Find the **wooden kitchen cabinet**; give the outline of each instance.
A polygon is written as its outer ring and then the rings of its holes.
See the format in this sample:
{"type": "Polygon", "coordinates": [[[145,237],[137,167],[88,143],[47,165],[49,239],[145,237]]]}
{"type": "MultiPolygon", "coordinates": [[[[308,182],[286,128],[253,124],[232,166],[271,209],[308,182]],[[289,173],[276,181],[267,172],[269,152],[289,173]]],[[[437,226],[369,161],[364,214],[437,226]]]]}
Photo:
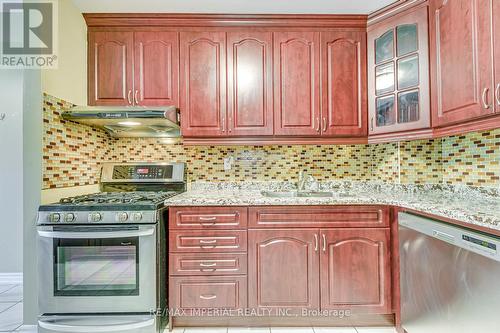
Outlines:
{"type": "Polygon", "coordinates": [[[389,247],[390,232],[388,228],[378,228],[349,229],[342,228],[338,229],[321,229],[320,232],[322,240],[320,285],[321,289],[321,309],[348,309],[355,313],[391,313],[391,277],[389,247]]]}
{"type": "Polygon", "coordinates": [[[493,61],[492,52],[492,3],[498,8],[498,1],[482,0],[430,0],[430,41],[432,89],[431,94],[434,126],[440,127],[463,122],[492,114],[494,110],[494,84],[492,80],[493,61]]]}
{"type": "Polygon", "coordinates": [[[133,78],[134,39],[133,32],[113,31],[100,31],[88,33],[88,105],[114,105],[123,106],[132,104],[134,83],[133,78]]]}
{"type": "Polygon", "coordinates": [[[390,210],[386,207],[371,205],[358,205],[354,206],[260,206],[250,207],[248,211],[248,222],[249,228],[337,228],[341,227],[358,228],[368,227],[369,228],[388,227],[390,218],[390,210]]]}
{"type": "Polygon", "coordinates": [[[177,32],[152,31],[89,31],[88,101],[89,105],[103,106],[107,105],[120,106],[130,105],[151,106],[159,106],[178,105],[178,63],[179,59],[178,42],[178,36],[177,32]]]}
{"type": "Polygon", "coordinates": [[[274,32],[274,105],[275,135],[316,136],[320,135],[321,130],[320,123],[321,119],[320,100],[320,32],[274,32]]]}
{"type": "Polygon", "coordinates": [[[299,311],[304,308],[313,309],[319,309],[319,290],[318,286],[319,276],[319,263],[317,233],[317,229],[273,229],[269,230],[249,230],[248,270],[249,276],[249,288],[248,295],[250,308],[287,309],[299,311]]]}
{"type": "Polygon", "coordinates": [[[500,41],[500,1],[493,1],[492,15],[493,21],[493,34],[494,46],[493,54],[495,73],[494,72],[495,96],[495,111],[500,114],[500,41]]]}
{"type": "Polygon", "coordinates": [[[273,134],[273,106],[272,37],[272,32],[227,32],[227,46],[228,104],[227,135],[232,136],[260,136],[273,134]]]}
{"type": "Polygon", "coordinates": [[[180,32],[180,55],[181,63],[180,84],[181,94],[180,98],[181,120],[181,130],[184,137],[211,137],[224,136],[226,132],[226,123],[227,119],[226,108],[226,34],[222,32],[180,32]]]}
{"type": "Polygon", "coordinates": [[[147,31],[147,32],[134,32],[135,53],[134,78],[135,78],[134,91],[134,104],[142,106],[165,106],[169,105],[178,106],[179,96],[178,86],[179,66],[179,45],[177,32],[147,31]]]}
{"type": "MultiPolygon", "coordinates": [[[[427,135],[432,135],[430,130],[431,122],[429,76],[428,14],[428,9],[426,4],[409,9],[376,23],[368,28],[368,83],[369,137],[383,134],[386,138],[390,137],[411,138],[406,132],[428,130],[427,135]]],[[[454,94],[450,91],[447,95],[453,98],[454,94]]]]}
{"type": "Polygon", "coordinates": [[[247,304],[247,282],[246,277],[242,276],[204,277],[194,276],[184,277],[180,276],[170,277],[169,291],[170,297],[169,307],[175,309],[182,310],[218,309],[233,310],[246,308],[247,304]]]}
{"type": "Polygon", "coordinates": [[[326,136],[343,136],[354,137],[367,135],[367,89],[366,84],[367,80],[366,63],[366,33],[355,31],[341,31],[337,32],[321,32],[322,97],[321,135],[326,136]]]}

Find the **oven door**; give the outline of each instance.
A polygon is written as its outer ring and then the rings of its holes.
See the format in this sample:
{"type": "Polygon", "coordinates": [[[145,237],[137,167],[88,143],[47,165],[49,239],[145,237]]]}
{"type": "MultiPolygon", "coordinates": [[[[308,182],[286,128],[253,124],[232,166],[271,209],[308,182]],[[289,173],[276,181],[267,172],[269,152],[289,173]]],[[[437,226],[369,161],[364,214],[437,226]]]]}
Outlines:
{"type": "Polygon", "coordinates": [[[119,225],[115,226],[43,226],[38,228],[39,251],[39,302],[41,314],[115,313],[134,312],[150,312],[156,308],[156,225],[119,225]]]}

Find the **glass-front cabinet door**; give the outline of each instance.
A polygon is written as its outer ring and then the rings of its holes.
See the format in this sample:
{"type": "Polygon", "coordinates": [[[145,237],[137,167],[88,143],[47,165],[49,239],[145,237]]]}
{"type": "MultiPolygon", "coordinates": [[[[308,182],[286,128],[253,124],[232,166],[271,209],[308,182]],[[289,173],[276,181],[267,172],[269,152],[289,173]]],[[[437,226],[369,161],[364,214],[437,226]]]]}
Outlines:
{"type": "Polygon", "coordinates": [[[429,128],[430,124],[428,45],[428,11],[427,6],[420,6],[397,16],[381,21],[370,27],[368,33],[369,119],[369,131],[370,135],[405,131],[429,128]]]}

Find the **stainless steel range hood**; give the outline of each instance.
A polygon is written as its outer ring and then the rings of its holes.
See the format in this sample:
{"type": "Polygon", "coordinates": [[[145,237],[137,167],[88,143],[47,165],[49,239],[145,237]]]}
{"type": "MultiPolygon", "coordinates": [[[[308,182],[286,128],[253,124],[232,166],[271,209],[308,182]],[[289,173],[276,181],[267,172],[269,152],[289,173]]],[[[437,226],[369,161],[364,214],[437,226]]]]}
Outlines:
{"type": "Polygon", "coordinates": [[[62,113],[62,118],[68,120],[104,129],[111,137],[142,137],[171,138],[171,141],[180,141],[179,113],[176,107],[99,107],[77,106],[68,111],[62,113]]]}

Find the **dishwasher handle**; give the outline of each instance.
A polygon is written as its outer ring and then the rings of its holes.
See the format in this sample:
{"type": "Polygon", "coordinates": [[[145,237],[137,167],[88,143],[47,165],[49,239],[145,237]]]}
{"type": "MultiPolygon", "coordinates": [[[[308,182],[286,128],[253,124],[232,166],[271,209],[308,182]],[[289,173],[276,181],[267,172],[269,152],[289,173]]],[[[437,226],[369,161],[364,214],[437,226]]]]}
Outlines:
{"type": "Polygon", "coordinates": [[[436,230],[433,230],[432,233],[434,237],[450,243],[455,243],[455,238],[454,236],[444,232],[436,230]]]}

